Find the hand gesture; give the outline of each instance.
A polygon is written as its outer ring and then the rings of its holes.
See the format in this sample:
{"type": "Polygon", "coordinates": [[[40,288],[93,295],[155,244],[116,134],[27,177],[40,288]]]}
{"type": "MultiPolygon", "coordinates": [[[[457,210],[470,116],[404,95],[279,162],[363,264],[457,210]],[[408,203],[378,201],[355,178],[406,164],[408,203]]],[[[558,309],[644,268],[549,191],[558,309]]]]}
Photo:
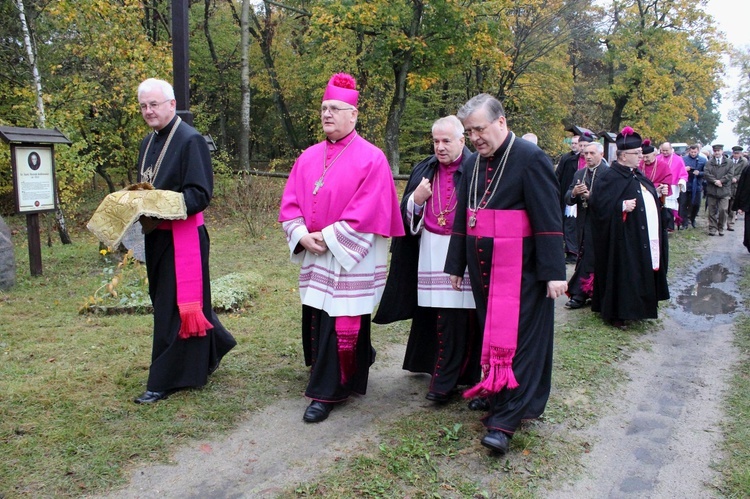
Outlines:
{"type": "Polygon", "coordinates": [[[623,211],[628,213],[631,212],[635,209],[636,205],[636,199],[634,198],[632,199],[623,201],[623,211]]]}
{"type": "Polygon", "coordinates": [[[422,178],[420,183],[415,190],[413,195],[415,204],[420,206],[424,204],[427,199],[432,195],[432,190],[430,181],[426,178],[422,178]]]}

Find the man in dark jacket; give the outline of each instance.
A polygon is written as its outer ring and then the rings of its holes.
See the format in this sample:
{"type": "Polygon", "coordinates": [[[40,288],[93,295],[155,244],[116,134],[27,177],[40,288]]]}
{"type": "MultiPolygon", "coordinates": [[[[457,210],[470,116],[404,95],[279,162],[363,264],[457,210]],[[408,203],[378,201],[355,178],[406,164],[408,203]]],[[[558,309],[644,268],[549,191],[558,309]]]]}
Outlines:
{"type": "Polygon", "coordinates": [[[583,145],[581,154],[585,157],[586,168],[577,171],[565,196],[567,205],[577,205],[578,241],[579,254],[575,270],[568,284],[567,294],[571,299],[565,304],[565,308],[576,309],[583,307],[593,294],[594,262],[594,255],[592,233],[593,229],[591,217],[588,212],[588,199],[596,184],[597,176],[604,172],[609,166],[603,158],[603,145],[598,142],[588,142],[583,145]]]}
{"type": "Polygon", "coordinates": [[[734,231],[734,224],[736,216],[736,213],[732,206],[736,195],[738,181],[748,164],[746,159],[742,156],[743,146],[734,146],[732,149],[732,154],[728,161],[728,163],[732,166],[733,176],[731,190],[731,196],[727,213],[727,230],[734,231]]]}
{"type": "Polygon", "coordinates": [[[391,265],[384,293],[374,322],[382,324],[413,318],[403,368],[412,372],[431,374],[431,382],[426,398],[437,403],[446,403],[457,385],[473,384],[479,381],[480,369],[479,358],[481,338],[477,325],[474,300],[468,275],[464,275],[463,287],[458,291],[453,289],[448,275],[443,270],[457,204],[457,189],[471,153],[465,145],[463,125],[454,115],[436,120],[431,129],[435,154],[414,166],[401,203],[401,208],[406,236],[393,239],[391,265]]]}
{"type": "Polygon", "coordinates": [[[566,263],[575,263],[577,259],[578,249],[578,240],[576,226],[576,217],[569,213],[569,208],[566,204],[565,199],[565,194],[568,187],[572,181],[574,173],[579,170],[579,164],[583,159],[579,152],[580,136],[576,135],[571,138],[571,151],[562,156],[555,170],[555,174],[559,184],[560,200],[560,207],[563,219],[563,224],[564,244],[566,259],[566,263]]]}
{"type": "Polygon", "coordinates": [[[686,190],[682,198],[682,203],[680,207],[680,215],[682,219],[682,228],[685,229],[690,225],[695,229],[695,219],[700,208],[703,186],[704,168],[707,160],[703,156],[699,154],[700,148],[699,144],[694,144],[689,147],[687,154],[682,157],[685,164],[688,175],[686,190]]]}
{"type": "Polygon", "coordinates": [[[640,137],[631,127],[626,127],[616,137],[617,159],[610,167],[598,176],[596,186],[589,196],[589,211],[593,218],[594,228],[595,271],[592,310],[600,313],[604,320],[617,327],[625,327],[625,321],[657,317],[659,300],[669,299],[669,294],[666,277],[668,260],[667,233],[663,222],[661,197],[652,183],[637,167],[642,154],[640,137]]]}
{"type": "Polygon", "coordinates": [[[724,236],[724,229],[726,224],[734,170],[731,164],[727,160],[723,153],[723,145],[716,143],[713,147],[713,156],[707,163],[704,169],[704,177],[706,184],[706,192],[709,223],[709,235],[714,237],[718,231],[719,236],[724,236]]]}
{"type": "Polygon", "coordinates": [[[743,244],[748,250],[750,253],[750,215],[746,214],[750,211],[750,168],[745,168],[741,174],[740,178],[737,184],[737,188],[732,207],[733,210],[740,213],[745,212],[744,223],[744,231],[743,244]]]}

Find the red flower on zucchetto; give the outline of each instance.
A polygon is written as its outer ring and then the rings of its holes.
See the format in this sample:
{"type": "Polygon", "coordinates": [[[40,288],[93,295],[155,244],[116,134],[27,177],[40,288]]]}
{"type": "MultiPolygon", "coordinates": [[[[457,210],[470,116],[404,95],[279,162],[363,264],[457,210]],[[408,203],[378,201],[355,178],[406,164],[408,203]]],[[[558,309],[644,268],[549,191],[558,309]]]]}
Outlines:
{"type": "Polygon", "coordinates": [[[331,78],[330,83],[335,86],[340,88],[344,88],[354,90],[356,89],[356,81],[351,75],[344,73],[337,73],[331,78]]]}

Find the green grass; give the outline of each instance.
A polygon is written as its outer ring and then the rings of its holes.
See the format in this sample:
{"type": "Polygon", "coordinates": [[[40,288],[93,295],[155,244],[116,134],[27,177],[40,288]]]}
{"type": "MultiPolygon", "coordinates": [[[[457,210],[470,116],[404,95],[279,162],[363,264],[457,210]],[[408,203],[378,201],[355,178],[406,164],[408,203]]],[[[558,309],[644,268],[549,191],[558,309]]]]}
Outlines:
{"type": "Polygon", "coordinates": [[[221,319],[239,343],[205,387],[172,395],[180,403],[157,405],[146,410],[132,403],[132,398],[144,390],[150,359],[152,319],[150,315],[79,315],[78,308],[109,276],[112,264],[100,255],[97,241],[81,227],[82,221],[72,222],[74,244],[43,246],[43,276],[30,277],[23,217],[5,218],[16,231],[17,285],[0,295],[0,453],[0,497],[31,496],[75,496],[105,490],[125,481],[124,469],[135,462],[166,461],[174,447],[189,438],[202,437],[229,430],[248,413],[281,397],[298,396],[304,389],[307,373],[302,359],[299,337],[300,306],[296,283],[298,268],[288,262],[288,251],[279,227],[271,223],[263,237],[251,240],[234,227],[209,222],[212,239],[212,279],[232,273],[262,272],[264,278],[257,285],[257,298],[238,313],[222,314],[221,319]]]}
{"type": "MultiPolygon", "coordinates": [[[[744,314],[735,325],[735,345],[739,353],[739,357],[732,371],[731,387],[726,399],[726,419],[722,425],[724,437],[724,458],[718,466],[723,480],[717,487],[724,497],[737,498],[742,498],[750,496],[750,315],[744,314]]],[[[745,307],[750,296],[750,265],[744,267],[740,287],[744,291],[745,307]]]]}
{"type": "MultiPolygon", "coordinates": [[[[212,241],[211,271],[213,280],[232,273],[260,273],[256,298],[241,311],[220,316],[239,344],[204,388],[173,394],[178,403],[158,404],[145,410],[130,401],[145,388],[149,362],[152,320],[149,315],[78,315],[79,306],[110,276],[104,275],[112,263],[101,257],[95,238],[82,229],[88,216],[72,217],[74,245],[43,247],[44,276],[28,276],[28,253],[23,232],[15,236],[18,282],[12,290],[0,294],[0,453],[0,497],[70,497],[103,492],[124,483],[126,470],[137,464],[168,461],[173,449],[192,438],[209,438],[231,430],[246,415],[281,398],[299,397],[308,381],[300,346],[300,310],[297,283],[298,267],[288,262],[288,250],[279,227],[270,220],[261,235],[253,239],[219,204],[206,213],[212,241]]],[[[591,311],[583,310],[557,322],[553,392],[543,420],[525,424],[511,442],[512,453],[500,459],[491,456],[477,442],[483,431],[478,414],[467,410],[463,401],[455,401],[437,412],[428,407],[396,423],[377,425],[376,445],[369,452],[343,458],[313,482],[297,484],[286,491],[282,497],[533,497],[540,487],[549,487],[561,476],[575,475],[588,444],[573,430],[591,425],[600,414],[600,402],[625,379],[619,363],[644,345],[643,335],[659,326],[657,321],[646,321],[625,331],[606,326],[591,311]]],[[[673,270],[691,263],[697,243],[707,238],[696,230],[671,235],[670,266],[673,270]]],[[[410,324],[374,326],[373,335],[379,345],[405,342],[410,324]]],[[[747,433],[737,432],[736,476],[747,481],[747,433]]],[[[748,427],[747,397],[736,424],[739,430],[748,427]]],[[[746,356],[744,367],[740,394],[748,394],[748,366],[746,356]]],[[[25,228],[23,217],[5,218],[17,231],[25,228]]],[[[744,351],[749,349],[746,325],[744,351]]]]}

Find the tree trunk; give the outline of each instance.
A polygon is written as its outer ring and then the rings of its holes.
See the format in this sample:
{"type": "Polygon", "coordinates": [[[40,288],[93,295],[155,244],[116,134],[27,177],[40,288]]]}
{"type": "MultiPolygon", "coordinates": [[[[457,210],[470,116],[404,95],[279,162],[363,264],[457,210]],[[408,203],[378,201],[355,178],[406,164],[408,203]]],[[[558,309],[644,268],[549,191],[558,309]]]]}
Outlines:
{"type": "Polygon", "coordinates": [[[210,11],[210,5],[212,0],[205,0],[204,11],[204,24],[203,28],[212,61],[218,73],[219,85],[219,91],[216,97],[220,111],[219,116],[219,143],[218,147],[223,150],[226,150],[227,139],[226,118],[228,111],[228,97],[229,93],[225,75],[225,67],[221,62],[216,52],[215,46],[209,29],[210,11]]]}
{"type": "MultiPolygon", "coordinates": [[[[37,123],[39,128],[45,128],[46,124],[46,119],[43,98],[42,83],[35,57],[35,53],[32,40],[31,31],[27,22],[23,0],[17,0],[17,4],[29,66],[32,73],[34,87],[37,99],[37,123]]],[[[56,206],[55,215],[57,222],[58,230],[62,244],[69,244],[72,242],[68,233],[64,214],[61,207],[58,187],[56,184],[55,189],[55,194],[56,206]]]]}
{"type": "Polygon", "coordinates": [[[251,13],[254,22],[257,28],[257,32],[251,31],[258,42],[263,57],[263,61],[273,90],[273,100],[282,122],[282,126],[286,133],[290,143],[296,153],[302,149],[287,106],[283,95],[283,91],[279,82],[275,66],[275,61],[271,52],[271,44],[273,37],[273,23],[271,17],[271,10],[266,2],[264,2],[266,13],[266,17],[264,21],[264,26],[261,26],[259,20],[255,14],[251,13]]]}
{"type": "Polygon", "coordinates": [[[105,167],[101,165],[96,165],[96,172],[104,179],[107,184],[110,193],[117,191],[111,177],[107,172],[105,167]]]}
{"type": "MultiPolygon", "coordinates": [[[[410,48],[404,51],[393,52],[393,65],[395,81],[395,87],[389,110],[385,132],[385,153],[393,173],[398,174],[400,167],[400,161],[399,138],[400,124],[405,108],[407,96],[407,79],[413,65],[413,50],[410,48]]],[[[415,39],[419,34],[422,23],[424,5],[421,0],[412,0],[412,17],[408,35],[409,39],[415,39]]]]}
{"type": "Polygon", "coordinates": [[[399,140],[400,122],[405,108],[406,100],[406,82],[411,66],[412,57],[411,53],[407,53],[404,62],[394,67],[395,83],[396,83],[393,96],[391,102],[385,129],[385,153],[393,173],[398,175],[400,168],[400,159],[399,140]]]}
{"type": "Polygon", "coordinates": [[[251,0],[243,0],[241,14],[241,104],[241,131],[239,140],[240,144],[240,171],[249,171],[250,167],[250,150],[249,146],[250,128],[250,107],[251,101],[249,77],[249,23],[251,4],[251,0]]]}

